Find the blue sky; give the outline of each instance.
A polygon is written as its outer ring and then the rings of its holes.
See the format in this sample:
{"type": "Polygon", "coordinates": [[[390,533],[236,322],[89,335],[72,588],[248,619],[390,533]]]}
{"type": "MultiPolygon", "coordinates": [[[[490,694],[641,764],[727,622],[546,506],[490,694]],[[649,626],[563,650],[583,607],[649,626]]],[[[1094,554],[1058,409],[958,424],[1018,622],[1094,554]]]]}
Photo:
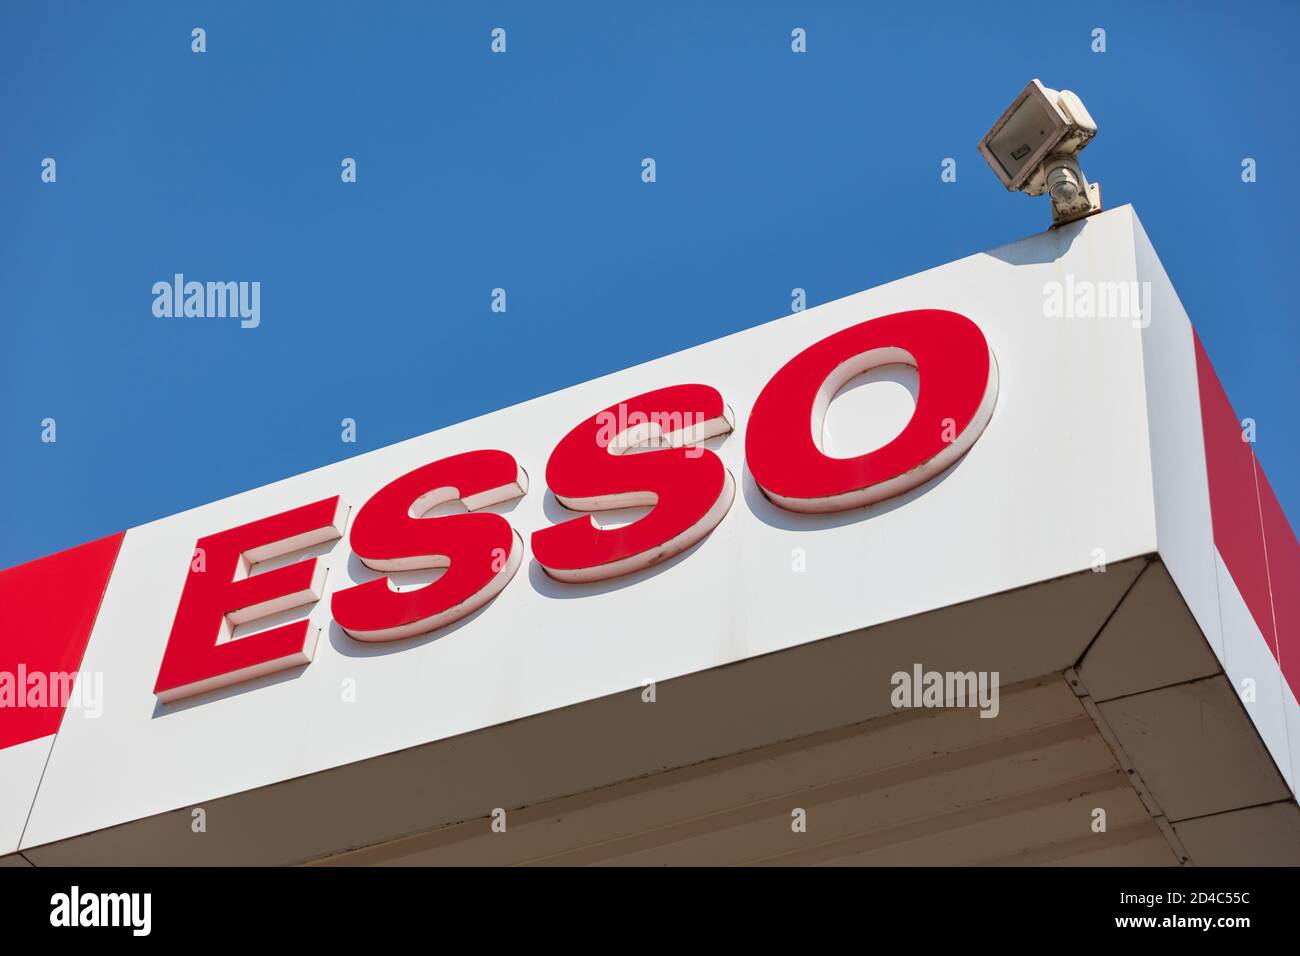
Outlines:
{"type": "Polygon", "coordinates": [[[8,310],[0,324],[1,568],[751,326],[787,313],[795,285],[817,304],[1042,230],[1047,201],[1006,194],[974,149],[980,136],[1029,77],[1079,92],[1102,127],[1084,162],[1109,204],[1134,203],[1237,408],[1258,422],[1257,451],[1294,525],[1300,515],[1300,432],[1295,419],[1300,333],[1291,289],[1299,248],[1289,166],[1300,152],[1294,114],[1300,10],[1294,4],[1074,3],[1031,17],[1023,4],[687,3],[43,3],[9,1],[0,13],[0,280],[8,310]],[[150,287],[177,272],[196,278],[261,281],[263,325],[154,319],[150,287]],[[339,183],[343,156],[358,159],[358,183],[339,183]],[[509,312],[489,312],[490,289],[507,288],[509,312]],[[808,54],[790,53],[791,28],[807,29],[808,54]],[[505,27],[509,52],[491,55],[489,32],[505,27]],[[357,444],[340,442],[341,418],[358,421],[357,444]],[[943,157],[958,159],[957,183],[939,181],[943,157]],[[1241,183],[1241,159],[1256,158],[1259,182],[1241,183]],[[207,53],[190,52],[192,27],[207,29],[207,53]],[[57,159],[57,184],[40,182],[40,161],[57,159]],[[658,182],[641,183],[640,160],[656,158],[658,182]],[[43,418],[57,419],[57,444],[40,442],[43,418]],[[1107,30],[1107,52],[1090,52],[1092,28],[1107,30]]]}

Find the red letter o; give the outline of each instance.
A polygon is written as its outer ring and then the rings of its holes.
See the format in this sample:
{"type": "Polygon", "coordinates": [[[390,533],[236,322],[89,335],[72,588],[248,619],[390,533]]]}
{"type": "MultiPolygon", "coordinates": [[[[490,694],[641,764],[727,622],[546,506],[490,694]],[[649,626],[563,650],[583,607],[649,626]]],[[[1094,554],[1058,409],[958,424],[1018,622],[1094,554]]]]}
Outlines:
{"type": "Polygon", "coordinates": [[[953,465],[971,447],[989,421],[997,398],[998,378],[996,362],[981,330],[965,316],[945,310],[912,310],[869,320],[828,336],[794,357],[772,377],[755,402],[746,437],[747,464],[757,484],[773,503],[792,512],[817,513],[843,511],[882,501],[918,486],[953,465]],[[853,458],[833,458],[823,453],[820,442],[825,414],[836,393],[852,378],[880,365],[904,363],[917,368],[920,384],[915,411],[903,431],[883,447],[853,458]]]}

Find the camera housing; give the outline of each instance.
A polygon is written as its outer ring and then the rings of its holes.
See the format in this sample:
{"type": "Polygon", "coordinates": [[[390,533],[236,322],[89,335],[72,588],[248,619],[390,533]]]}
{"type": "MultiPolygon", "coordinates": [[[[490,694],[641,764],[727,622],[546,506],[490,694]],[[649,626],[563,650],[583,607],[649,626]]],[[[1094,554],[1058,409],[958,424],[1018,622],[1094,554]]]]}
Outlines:
{"type": "Polygon", "coordinates": [[[1045,87],[1039,79],[1032,79],[978,143],[981,154],[1007,190],[1024,192],[1034,197],[1047,193],[1053,204],[1053,225],[1060,225],[1102,211],[1100,184],[1087,182],[1078,161],[1078,155],[1096,135],[1098,127],[1079,97],[1069,90],[1059,91],[1045,87]]]}

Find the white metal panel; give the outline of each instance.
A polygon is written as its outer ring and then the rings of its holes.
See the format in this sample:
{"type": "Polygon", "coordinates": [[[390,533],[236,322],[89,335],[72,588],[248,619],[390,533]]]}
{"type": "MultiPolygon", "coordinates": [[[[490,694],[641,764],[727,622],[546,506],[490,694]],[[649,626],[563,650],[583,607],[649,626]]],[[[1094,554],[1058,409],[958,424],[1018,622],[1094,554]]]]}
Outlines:
{"type": "Polygon", "coordinates": [[[1223,674],[1204,679],[1098,703],[1097,708],[1169,821],[1177,821],[1282,799],[1287,795],[1286,785],[1223,674]]]}
{"type": "MultiPolygon", "coordinates": [[[[658,683],[655,703],[646,703],[639,687],[580,704],[214,800],[204,800],[209,832],[196,837],[188,807],[25,851],[36,865],[282,864],[302,861],[480,818],[493,807],[507,808],[516,824],[536,808],[573,795],[594,797],[623,783],[647,780],[669,768],[702,767],[774,744],[785,753],[791,741],[894,714],[891,674],[919,663],[935,671],[997,670],[1004,704],[997,719],[974,718],[974,729],[986,735],[1011,734],[1038,708],[1010,705],[1011,685],[1060,673],[1078,658],[1129,590],[1146,558],[1136,558],[1099,573],[1087,571],[658,683]]],[[[896,736],[893,751],[874,743],[870,761],[897,762],[909,751],[932,754],[958,742],[935,733],[946,721],[923,719],[908,722],[914,734],[896,736]]]]}
{"type": "Polygon", "coordinates": [[[1215,553],[1206,463],[1206,455],[1192,325],[1137,216],[1132,221],[1138,280],[1149,288],[1150,316],[1143,316],[1143,356],[1159,551],[1164,563],[1221,664],[1224,660],[1215,567],[1215,553]]]}
{"type": "Polygon", "coordinates": [[[898,713],[511,812],[506,834],[495,833],[487,816],[320,861],[328,865],[679,865],[706,864],[940,865],[1045,862],[1142,842],[1146,862],[1170,865],[1177,860],[1073,692],[1059,678],[1005,688],[1000,718],[986,721],[969,709],[898,713]],[[797,832],[790,826],[793,807],[805,811],[806,828],[797,832]],[[1095,808],[1106,810],[1106,832],[1094,831],[1095,808]]]}
{"type": "Polygon", "coordinates": [[[0,856],[19,850],[21,837],[35,798],[40,780],[55,737],[51,735],[0,749],[0,856]]]}
{"type": "Polygon", "coordinates": [[[1079,674],[1093,700],[1100,702],[1161,687],[1207,677],[1220,672],[1220,663],[1190,612],[1163,562],[1157,560],[1150,563],[1090,647],[1078,668],[1079,674]]]}
{"type": "Polygon", "coordinates": [[[1225,660],[1224,668],[1238,697],[1243,701],[1246,711],[1283,777],[1294,794],[1296,784],[1283,702],[1292,698],[1279,666],[1226,566],[1215,551],[1225,660]],[[1245,698],[1246,680],[1253,685],[1254,701],[1245,698]]]}
{"type": "Polygon", "coordinates": [[[1295,866],[1300,856],[1300,812],[1294,802],[1290,800],[1184,821],[1175,825],[1177,834],[1198,864],[1214,866],[1295,866]]]}
{"type": "MultiPolygon", "coordinates": [[[[1047,317],[1043,285],[1072,275],[1102,281],[1134,275],[1131,210],[1124,208],[455,426],[128,531],[82,666],[106,674],[104,718],[65,727],[58,737],[23,845],[35,845],[632,688],[648,678],[662,680],[1088,568],[1098,547],[1111,563],[1156,550],[1140,332],[1128,323],[1047,317]],[[738,414],[735,434],[712,442],[742,488],[730,513],[703,544],[654,570],[604,584],[577,586],[552,582],[531,560],[493,604],[442,633],[389,646],[361,646],[331,623],[325,600],[309,612],[324,630],[312,665],[173,705],[157,705],[151,690],[194,543],[200,536],[337,493],[355,508],[388,480],[436,458],[481,447],[506,448],[538,479],[555,440],[592,412],[651,388],[690,380],[713,384],[738,414]],[[929,485],[863,512],[817,518],[775,510],[757,491],[741,461],[747,412],[767,378],[794,353],[831,332],[877,315],[921,307],[958,310],[981,326],[1000,364],[1001,390],[993,420],[967,457],[929,485]],[[806,550],[807,572],[791,568],[795,548],[806,550]],[[343,701],[343,681],[356,681],[357,702],[343,701]]],[[[528,495],[506,513],[526,533],[567,515],[536,482],[528,495]]],[[[343,539],[325,557],[330,588],[366,577],[343,539]]]]}
{"type": "Polygon", "coordinates": [[[1290,770],[1289,783],[1296,801],[1300,804],[1300,795],[1296,795],[1297,786],[1300,782],[1300,705],[1285,678],[1279,674],[1282,687],[1281,695],[1286,733],[1290,770]]]}

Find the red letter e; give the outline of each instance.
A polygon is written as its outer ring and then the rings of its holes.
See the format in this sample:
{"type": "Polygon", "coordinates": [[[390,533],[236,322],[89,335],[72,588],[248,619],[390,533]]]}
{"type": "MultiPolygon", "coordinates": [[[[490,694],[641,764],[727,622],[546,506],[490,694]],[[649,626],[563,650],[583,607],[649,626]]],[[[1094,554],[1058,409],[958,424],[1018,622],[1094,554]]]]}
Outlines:
{"type": "Polygon", "coordinates": [[[205,559],[198,568],[192,562],[153,692],[166,703],[311,661],[318,633],[305,618],[238,639],[230,639],[233,627],[314,602],[322,595],[325,570],[314,557],[248,577],[250,565],[341,537],[347,506],[336,496],[197,540],[205,559]]]}

